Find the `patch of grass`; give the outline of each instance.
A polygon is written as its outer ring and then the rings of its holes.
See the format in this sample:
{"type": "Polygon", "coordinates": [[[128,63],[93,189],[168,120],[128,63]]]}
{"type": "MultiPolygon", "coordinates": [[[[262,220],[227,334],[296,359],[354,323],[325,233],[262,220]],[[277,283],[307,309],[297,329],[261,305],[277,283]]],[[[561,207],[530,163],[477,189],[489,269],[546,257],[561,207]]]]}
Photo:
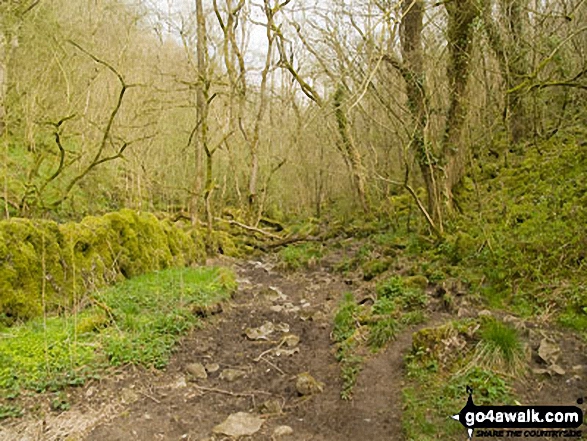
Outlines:
{"type": "Polygon", "coordinates": [[[428,302],[428,298],[425,292],[420,287],[406,287],[403,278],[396,276],[394,276],[381,282],[377,286],[376,291],[379,297],[392,300],[398,303],[398,305],[407,311],[421,309],[425,307],[428,302]]]}
{"type": "Polygon", "coordinates": [[[3,329],[0,341],[0,398],[6,399],[16,395],[20,390],[47,391],[56,391],[68,385],[79,385],[109,363],[116,365],[130,363],[161,368],[166,364],[174,346],[180,336],[197,323],[197,317],[191,312],[195,307],[208,305],[225,300],[236,287],[234,273],[224,268],[201,267],[169,269],[140,276],[94,294],[91,307],[74,316],[38,318],[21,325],[3,329]]]}
{"type": "Polygon", "coordinates": [[[380,349],[384,346],[396,336],[399,327],[395,318],[391,317],[387,317],[372,324],[370,328],[368,343],[372,350],[376,350],[380,349]]]}
{"type": "Polygon", "coordinates": [[[517,331],[512,327],[500,321],[493,319],[488,319],[482,324],[479,334],[481,340],[477,345],[472,361],[473,365],[482,366],[492,370],[505,370],[512,373],[518,373],[525,368],[524,357],[524,348],[517,331]]]}
{"type": "Polygon", "coordinates": [[[355,301],[352,293],[346,293],[343,297],[336,314],[334,318],[334,325],[332,337],[337,346],[336,353],[336,358],[341,366],[341,376],[343,383],[341,393],[341,398],[347,400],[352,397],[352,390],[356,382],[357,377],[361,369],[363,359],[356,354],[356,342],[355,335],[357,331],[357,326],[358,316],[360,312],[360,308],[355,301]]]}
{"type": "Polygon", "coordinates": [[[180,268],[158,273],[151,273],[129,280],[125,283],[108,290],[103,291],[96,296],[99,301],[109,307],[115,320],[116,326],[110,326],[100,332],[105,354],[113,365],[132,363],[159,368],[166,366],[171,351],[179,337],[196,324],[198,319],[192,312],[194,306],[205,306],[225,300],[236,286],[233,274],[225,268],[180,268]]]}
{"type": "Polygon", "coordinates": [[[24,325],[12,327],[7,330],[0,341],[0,387],[1,395],[13,394],[20,389],[26,389],[42,392],[46,390],[56,390],[67,385],[75,385],[84,381],[92,367],[99,363],[99,356],[96,350],[96,342],[92,342],[90,338],[80,336],[76,337],[74,317],[52,317],[44,321],[40,319],[31,320],[24,325]]]}
{"type": "Polygon", "coordinates": [[[355,301],[352,293],[345,293],[334,318],[333,338],[335,342],[339,343],[349,339],[353,335],[356,330],[356,318],[359,312],[359,307],[355,301]]]}
{"type": "Polygon", "coordinates": [[[304,243],[306,244],[293,245],[283,248],[279,253],[282,268],[292,270],[299,270],[304,268],[308,268],[315,265],[323,256],[322,246],[311,243],[304,243]]]}

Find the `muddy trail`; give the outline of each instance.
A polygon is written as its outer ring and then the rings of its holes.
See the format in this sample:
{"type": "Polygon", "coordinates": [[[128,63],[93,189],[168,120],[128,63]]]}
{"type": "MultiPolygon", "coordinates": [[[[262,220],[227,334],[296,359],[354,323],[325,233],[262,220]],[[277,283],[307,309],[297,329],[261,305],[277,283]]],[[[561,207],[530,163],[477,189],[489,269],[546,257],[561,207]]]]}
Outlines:
{"type": "Polygon", "coordinates": [[[340,367],[335,358],[331,338],[333,314],[343,292],[355,289],[323,266],[303,272],[288,273],[274,269],[274,264],[269,256],[261,261],[223,261],[211,263],[231,266],[237,274],[239,287],[231,301],[223,306],[222,311],[210,310],[202,328],[195,330],[183,340],[167,368],[162,371],[147,371],[129,366],[70,392],[71,409],[56,416],[49,413],[45,419],[23,422],[1,433],[4,439],[25,440],[29,439],[106,441],[125,440],[218,440],[233,439],[217,428],[230,416],[245,417],[245,427],[227,428],[225,433],[235,430],[250,434],[238,438],[245,440],[269,440],[284,439],[330,441],[367,439],[374,440],[402,440],[401,418],[402,358],[410,348],[413,329],[404,331],[384,350],[366,361],[354,389],[352,400],[341,400],[340,367]]]}
{"type": "Polygon", "coordinates": [[[367,363],[359,379],[352,402],[340,400],[340,369],[334,357],[330,338],[332,315],[342,292],[349,289],[342,281],[323,269],[303,273],[285,274],[274,270],[270,262],[249,261],[232,265],[238,274],[239,288],[231,303],[222,313],[211,317],[205,327],[184,340],[181,348],[161,378],[151,384],[134,384],[140,397],[119,416],[94,428],[85,439],[89,441],[120,440],[213,440],[230,439],[214,429],[232,414],[243,412],[259,416],[258,425],[262,423],[258,431],[241,439],[266,440],[286,438],[300,440],[399,440],[401,431],[400,415],[402,354],[409,348],[410,338],[400,338],[385,351],[367,363]],[[302,373],[309,383],[305,386],[299,382],[298,375],[302,373]]]}

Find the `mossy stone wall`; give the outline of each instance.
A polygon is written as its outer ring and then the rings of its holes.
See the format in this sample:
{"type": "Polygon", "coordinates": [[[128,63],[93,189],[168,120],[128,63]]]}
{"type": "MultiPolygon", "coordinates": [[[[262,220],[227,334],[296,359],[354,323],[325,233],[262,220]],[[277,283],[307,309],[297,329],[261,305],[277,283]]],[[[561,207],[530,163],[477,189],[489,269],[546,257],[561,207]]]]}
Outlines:
{"type": "Polygon", "coordinates": [[[204,244],[197,233],[185,231],[167,221],[160,221],[153,214],[122,210],[99,217],[90,216],[77,223],[58,224],[53,221],[21,219],[13,219],[0,222],[0,321],[9,324],[17,320],[24,320],[40,315],[44,311],[58,311],[71,310],[75,303],[83,304],[87,293],[108,284],[146,272],[173,266],[185,266],[205,258],[204,244]]]}

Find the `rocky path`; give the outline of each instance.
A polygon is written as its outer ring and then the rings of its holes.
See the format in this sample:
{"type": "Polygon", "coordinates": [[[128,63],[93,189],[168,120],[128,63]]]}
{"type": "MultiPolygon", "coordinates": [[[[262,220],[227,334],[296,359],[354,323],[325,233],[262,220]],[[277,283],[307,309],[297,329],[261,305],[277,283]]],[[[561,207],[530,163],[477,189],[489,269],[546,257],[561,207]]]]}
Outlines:
{"type": "Polygon", "coordinates": [[[332,322],[331,317],[340,296],[348,287],[336,277],[321,269],[307,273],[287,275],[274,270],[271,263],[251,261],[235,265],[239,280],[239,289],[230,306],[221,314],[211,317],[206,326],[187,338],[165,372],[147,381],[143,378],[124,387],[129,404],[114,418],[95,427],[85,438],[89,441],[130,440],[217,440],[230,439],[230,433],[243,435],[241,439],[260,440],[284,439],[301,440],[401,440],[401,356],[410,344],[408,334],[366,364],[355,389],[355,399],[343,402],[340,398],[340,371],[333,355],[330,337],[332,322]],[[220,426],[231,415],[228,424],[220,426]]]}

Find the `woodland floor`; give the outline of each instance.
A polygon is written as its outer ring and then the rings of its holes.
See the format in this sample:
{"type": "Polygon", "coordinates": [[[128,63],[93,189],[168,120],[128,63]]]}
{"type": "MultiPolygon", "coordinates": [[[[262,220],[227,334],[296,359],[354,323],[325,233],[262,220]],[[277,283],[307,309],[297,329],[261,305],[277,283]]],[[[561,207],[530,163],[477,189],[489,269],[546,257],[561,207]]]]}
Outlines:
{"type": "MultiPolygon", "coordinates": [[[[406,329],[385,349],[366,359],[354,390],[352,400],[341,400],[340,366],[335,360],[331,338],[332,318],[342,292],[366,290],[361,282],[348,280],[331,271],[332,264],[326,261],[312,269],[298,272],[286,272],[275,269],[273,257],[268,256],[258,261],[218,260],[209,263],[234,267],[238,277],[239,287],[230,303],[225,305],[222,312],[208,317],[203,327],[195,330],[185,338],[166,369],[149,371],[127,366],[100,380],[89,382],[84,387],[67,390],[72,408],[59,414],[48,411],[43,419],[28,417],[9,421],[0,427],[0,438],[4,440],[82,440],[93,441],[136,440],[222,440],[231,438],[213,433],[213,428],[235,412],[252,412],[263,417],[264,423],[258,432],[240,440],[266,440],[281,439],[272,435],[278,426],[287,425],[293,429],[293,434],[282,439],[324,441],[365,440],[402,440],[402,389],[404,385],[403,357],[410,349],[414,327],[406,329]],[[278,347],[283,333],[277,329],[267,340],[250,340],[245,335],[245,329],[258,327],[267,322],[289,325],[289,333],[299,337],[298,352],[278,356],[269,349],[278,347]],[[307,372],[324,384],[323,393],[300,397],[296,389],[296,375],[307,372]],[[192,363],[217,363],[220,370],[208,374],[208,378],[195,380],[186,372],[192,363]],[[220,372],[227,368],[241,370],[245,376],[232,381],[220,378],[220,372]]],[[[578,384],[570,384],[564,379],[520,385],[519,395],[530,403],[568,403],[586,390],[585,372],[578,384]]],[[[571,356],[566,365],[587,364],[585,345],[570,337],[561,339],[562,353],[571,356]]],[[[427,325],[443,322],[451,317],[447,312],[429,311],[427,325]]]]}

